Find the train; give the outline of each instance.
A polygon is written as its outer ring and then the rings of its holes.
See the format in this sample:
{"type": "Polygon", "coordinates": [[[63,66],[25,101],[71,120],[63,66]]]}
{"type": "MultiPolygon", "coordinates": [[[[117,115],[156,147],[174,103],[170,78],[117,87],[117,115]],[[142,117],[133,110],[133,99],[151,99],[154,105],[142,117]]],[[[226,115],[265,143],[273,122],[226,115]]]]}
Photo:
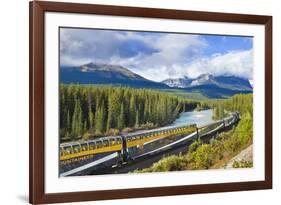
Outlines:
{"type": "Polygon", "coordinates": [[[234,112],[228,117],[210,124],[199,127],[195,124],[188,125],[177,127],[170,126],[168,127],[144,131],[140,131],[135,133],[124,135],[103,137],[92,140],[60,144],[59,158],[60,164],[60,173],[66,172],[80,166],[99,160],[99,165],[96,164],[96,169],[100,169],[128,162],[128,161],[136,159],[149,153],[155,153],[156,149],[159,153],[163,149],[172,148],[187,141],[184,137],[188,136],[188,141],[194,141],[194,140],[209,134],[209,132],[227,127],[233,124],[239,120],[239,112],[234,112]],[[111,159],[108,159],[108,156],[115,156],[111,159]]]}
{"type": "Polygon", "coordinates": [[[96,139],[82,142],[65,143],[60,145],[60,159],[61,161],[79,157],[86,155],[102,153],[108,152],[119,151],[124,151],[122,152],[128,151],[131,149],[142,145],[149,141],[155,140],[166,137],[171,136],[175,137],[176,136],[184,134],[188,134],[188,133],[196,130],[196,124],[185,126],[175,128],[146,132],[138,133],[129,135],[115,136],[110,136],[96,139]]]}

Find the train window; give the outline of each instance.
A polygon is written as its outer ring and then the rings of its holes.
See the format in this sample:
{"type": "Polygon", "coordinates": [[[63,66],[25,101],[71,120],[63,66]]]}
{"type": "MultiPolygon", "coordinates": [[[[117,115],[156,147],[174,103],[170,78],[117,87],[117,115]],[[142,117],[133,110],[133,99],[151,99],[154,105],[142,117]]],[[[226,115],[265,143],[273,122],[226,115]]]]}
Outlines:
{"type": "Polygon", "coordinates": [[[109,140],[103,140],[103,146],[105,147],[109,146],[109,140]]]}
{"type": "Polygon", "coordinates": [[[81,151],[81,149],[80,145],[73,145],[73,148],[72,146],[74,153],[77,153],[81,151]]]}
{"type": "Polygon", "coordinates": [[[63,156],[68,155],[68,152],[65,151],[67,150],[63,150],[63,156]]]}
{"type": "Polygon", "coordinates": [[[109,144],[110,146],[115,145],[115,139],[109,139],[109,144]]]}
{"type": "Polygon", "coordinates": [[[82,144],[81,145],[82,151],[84,151],[88,150],[88,144],[84,143],[82,144]]]}
{"type": "Polygon", "coordinates": [[[60,148],[60,156],[63,156],[64,154],[63,148],[61,146],[60,148]]]}
{"type": "Polygon", "coordinates": [[[101,148],[102,146],[102,142],[101,141],[97,141],[96,144],[97,148],[101,148]]]}
{"type": "Polygon", "coordinates": [[[72,154],[72,150],[71,146],[66,146],[68,147],[64,147],[65,153],[66,154],[72,154]]]}
{"type": "Polygon", "coordinates": [[[96,146],[94,142],[89,142],[89,149],[91,150],[96,148],[96,146]]]}
{"type": "Polygon", "coordinates": [[[117,144],[121,144],[121,139],[119,137],[117,140],[117,144]]]}

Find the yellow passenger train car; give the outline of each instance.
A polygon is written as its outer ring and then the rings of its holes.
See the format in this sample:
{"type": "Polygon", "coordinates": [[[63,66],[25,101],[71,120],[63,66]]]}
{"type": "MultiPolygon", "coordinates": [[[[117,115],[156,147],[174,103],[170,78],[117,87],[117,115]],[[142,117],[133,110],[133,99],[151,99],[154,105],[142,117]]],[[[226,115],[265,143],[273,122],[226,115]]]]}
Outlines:
{"type": "Polygon", "coordinates": [[[145,143],[168,137],[178,136],[187,134],[196,131],[196,124],[191,125],[179,127],[162,129],[156,129],[148,131],[138,132],[134,134],[129,134],[125,136],[113,136],[103,137],[98,139],[86,141],[77,142],[69,143],[64,143],[60,145],[60,161],[68,160],[70,159],[82,157],[88,155],[94,155],[102,153],[121,152],[123,148],[125,153],[129,148],[138,146],[142,147],[145,143]]]}

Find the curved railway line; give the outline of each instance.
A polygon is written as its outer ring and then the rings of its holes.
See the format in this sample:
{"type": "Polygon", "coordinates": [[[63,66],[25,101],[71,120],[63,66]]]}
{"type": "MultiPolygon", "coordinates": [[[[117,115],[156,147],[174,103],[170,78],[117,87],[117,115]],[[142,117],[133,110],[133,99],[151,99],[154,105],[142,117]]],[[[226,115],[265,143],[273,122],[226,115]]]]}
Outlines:
{"type": "Polygon", "coordinates": [[[99,170],[105,170],[123,167],[129,162],[138,161],[144,158],[150,157],[166,151],[177,148],[182,145],[185,145],[199,138],[204,138],[222,131],[227,128],[231,127],[239,121],[239,112],[234,112],[227,117],[221,120],[199,127],[195,124],[177,127],[175,126],[171,126],[144,131],[139,131],[135,133],[119,136],[115,136],[103,137],[98,139],[80,142],[68,143],[64,143],[60,145],[60,165],[59,163],[60,177],[78,175],[84,175],[88,173],[99,173],[99,170]]]}

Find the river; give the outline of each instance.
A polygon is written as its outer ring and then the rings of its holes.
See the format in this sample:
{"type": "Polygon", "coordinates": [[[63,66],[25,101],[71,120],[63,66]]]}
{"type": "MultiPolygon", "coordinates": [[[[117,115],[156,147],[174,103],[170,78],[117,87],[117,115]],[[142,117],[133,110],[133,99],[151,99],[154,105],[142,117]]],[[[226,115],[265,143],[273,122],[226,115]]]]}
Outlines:
{"type": "Polygon", "coordinates": [[[213,110],[211,109],[207,109],[209,110],[197,111],[193,111],[181,113],[179,118],[174,121],[171,125],[172,126],[181,126],[189,124],[197,124],[197,126],[200,126],[214,122],[213,118],[212,120],[213,110]]]}
{"type": "Polygon", "coordinates": [[[197,124],[197,127],[208,124],[214,122],[213,118],[212,120],[213,110],[211,109],[207,109],[209,110],[197,111],[193,111],[185,112],[181,113],[179,117],[171,124],[161,127],[148,130],[141,130],[130,133],[131,134],[149,133],[148,132],[163,130],[166,129],[180,126],[184,126],[193,124],[197,124]]]}

